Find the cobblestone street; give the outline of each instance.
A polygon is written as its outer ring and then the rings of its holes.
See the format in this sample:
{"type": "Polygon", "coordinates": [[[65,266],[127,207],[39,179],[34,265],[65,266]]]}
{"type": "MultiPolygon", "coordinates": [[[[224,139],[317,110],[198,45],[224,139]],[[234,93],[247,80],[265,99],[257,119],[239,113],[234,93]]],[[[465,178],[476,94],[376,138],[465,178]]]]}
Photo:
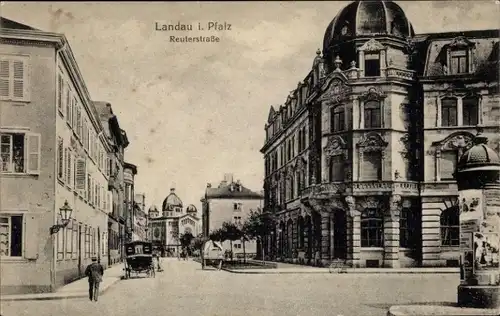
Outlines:
{"type": "Polygon", "coordinates": [[[76,316],[92,314],[112,316],[201,315],[205,316],[246,315],[302,315],[385,316],[389,307],[395,305],[432,303],[445,304],[456,301],[456,287],[459,281],[457,274],[394,275],[372,274],[236,274],[223,271],[209,270],[202,271],[198,263],[191,261],[179,261],[175,259],[164,259],[163,264],[164,272],[157,274],[155,279],[146,278],[122,280],[107,291],[96,304],[86,299],[40,301],[18,301],[2,303],[2,316],[19,316],[26,315],[49,316],[69,315],[76,316]]]}

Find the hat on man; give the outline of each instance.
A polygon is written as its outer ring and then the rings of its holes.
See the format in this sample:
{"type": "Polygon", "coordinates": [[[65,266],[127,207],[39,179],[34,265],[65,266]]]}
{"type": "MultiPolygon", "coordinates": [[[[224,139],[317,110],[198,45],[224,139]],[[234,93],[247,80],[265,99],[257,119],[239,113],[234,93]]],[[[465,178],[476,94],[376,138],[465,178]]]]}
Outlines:
{"type": "Polygon", "coordinates": [[[92,262],[93,262],[97,261],[97,257],[94,256],[91,258],[92,262]]]}

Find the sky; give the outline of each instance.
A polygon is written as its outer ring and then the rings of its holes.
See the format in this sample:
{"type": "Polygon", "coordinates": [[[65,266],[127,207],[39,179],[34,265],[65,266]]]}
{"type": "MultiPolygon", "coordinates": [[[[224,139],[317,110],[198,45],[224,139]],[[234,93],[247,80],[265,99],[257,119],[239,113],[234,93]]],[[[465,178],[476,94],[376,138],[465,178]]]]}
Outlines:
{"type": "MultiPolygon", "coordinates": [[[[185,206],[194,204],[200,213],[201,200],[208,182],[218,185],[225,173],[231,173],[247,187],[258,192],[263,187],[264,165],[263,156],[259,151],[265,140],[264,126],[271,105],[279,106],[311,69],[316,50],[322,46],[324,31],[334,17],[350,1],[318,2],[216,2],[206,3],[184,2],[106,2],[102,3],[68,2],[7,2],[0,7],[0,15],[45,31],[64,33],[69,42],[92,99],[110,102],[122,128],[126,131],[130,142],[125,154],[125,160],[138,166],[135,190],[146,194],[146,207],[153,205],[160,207],[173,185],[185,206]],[[231,23],[231,30],[209,33],[205,31],[179,32],[160,32],[155,30],[155,23],[205,24],[210,21],[231,23]],[[219,43],[169,43],[169,35],[215,35],[220,37],[219,43]]],[[[498,29],[499,4],[490,1],[395,1],[402,7],[417,34],[478,29],[498,29]]]]}

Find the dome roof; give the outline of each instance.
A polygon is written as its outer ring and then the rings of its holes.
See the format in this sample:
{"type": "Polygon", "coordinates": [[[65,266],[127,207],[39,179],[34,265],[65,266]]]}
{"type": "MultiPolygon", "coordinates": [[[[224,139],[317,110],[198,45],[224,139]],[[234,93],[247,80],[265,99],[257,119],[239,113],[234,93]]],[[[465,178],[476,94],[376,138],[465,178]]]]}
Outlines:
{"type": "Polygon", "coordinates": [[[336,41],[346,40],[361,36],[390,35],[405,38],[414,36],[413,28],[400,6],[391,1],[355,1],[343,8],[332,21],[327,28],[324,36],[323,47],[323,53],[336,41]]]}
{"type": "Polygon", "coordinates": [[[498,154],[492,149],[487,145],[488,139],[480,132],[475,136],[474,140],[474,146],[465,152],[460,158],[457,165],[457,169],[460,173],[460,171],[487,170],[500,170],[500,159],[498,154]]]}
{"type": "Polygon", "coordinates": [[[170,194],[167,196],[163,202],[162,209],[164,211],[170,210],[174,207],[181,207],[182,209],[183,205],[181,200],[175,193],[175,188],[171,188],[170,190],[170,194]]]}
{"type": "Polygon", "coordinates": [[[154,205],[150,206],[150,207],[148,211],[148,213],[155,212],[159,212],[156,206],[154,205]]]}
{"type": "Polygon", "coordinates": [[[196,207],[192,204],[191,204],[187,206],[186,211],[188,213],[197,213],[197,211],[196,207]]]}

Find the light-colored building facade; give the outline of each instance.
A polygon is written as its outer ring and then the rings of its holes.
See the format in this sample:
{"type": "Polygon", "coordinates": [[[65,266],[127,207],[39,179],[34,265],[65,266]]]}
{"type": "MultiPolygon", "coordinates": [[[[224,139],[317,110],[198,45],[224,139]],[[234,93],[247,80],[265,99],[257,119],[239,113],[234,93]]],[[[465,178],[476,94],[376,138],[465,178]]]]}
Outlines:
{"type": "Polygon", "coordinates": [[[106,162],[106,147],[102,126],[68,42],[64,35],[40,31],[7,19],[2,18],[2,31],[0,35],[0,133],[1,145],[0,178],[0,230],[1,294],[51,291],[83,275],[85,266],[90,263],[92,256],[100,257],[102,263],[107,266],[107,222],[110,209],[110,196],[107,190],[109,172],[106,162]],[[72,209],[71,218],[68,225],[54,234],[49,233],[51,226],[62,223],[58,210],[67,202],[72,209]]]}
{"type": "MultiPolygon", "coordinates": [[[[206,188],[205,195],[201,200],[202,204],[202,223],[204,236],[210,236],[210,233],[218,229],[222,228],[224,222],[234,223],[235,225],[240,226],[244,224],[251,211],[259,211],[263,206],[264,199],[262,194],[254,192],[243,186],[239,180],[234,181],[232,174],[224,174],[224,180],[215,188],[209,183],[206,188]]],[[[233,254],[237,256],[241,255],[245,252],[248,256],[254,256],[257,252],[257,242],[253,240],[245,242],[245,246],[240,239],[239,241],[232,241],[233,254]]],[[[223,244],[224,249],[231,250],[231,241],[224,241],[223,244]]]]}
{"type": "Polygon", "coordinates": [[[107,102],[93,102],[100,116],[101,124],[103,125],[106,142],[109,149],[107,158],[109,166],[108,190],[111,192],[111,211],[108,217],[108,264],[110,265],[122,261],[123,238],[125,227],[125,199],[124,166],[124,162],[125,149],[129,146],[129,141],[126,132],[120,128],[119,122],[117,117],[113,112],[112,105],[107,102]]]}
{"type": "Polygon", "coordinates": [[[493,147],[498,151],[499,137],[498,42],[499,30],[468,31],[452,33],[416,34],[401,8],[396,3],[387,1],[358,1],[350,4],[340,11],[325,30],[322,53],[318,50],[311,71],[289,96],[283,106],[271,108],[266,126],[266,141],[261,151],[265,159],[265,211],[275,214],[277,221],[276,229],[269,234],[268,256],[281,260],[326,265],[334,259],[341,259],[352,265],[366,267],[457,266],[459,257],[458,193],[453,175],[459,154],[471,146],[476,125],[481,124],[493,147]]]}
{"type": "Polygon", "coordinates": [[[140,240],[146,240],[147,238],[146,234],[147,222],[147,215],[145,211],[145,194],[141,193],[137,193],[134,198],[134,202],[133,225],[133,241],[140,240]]]}

